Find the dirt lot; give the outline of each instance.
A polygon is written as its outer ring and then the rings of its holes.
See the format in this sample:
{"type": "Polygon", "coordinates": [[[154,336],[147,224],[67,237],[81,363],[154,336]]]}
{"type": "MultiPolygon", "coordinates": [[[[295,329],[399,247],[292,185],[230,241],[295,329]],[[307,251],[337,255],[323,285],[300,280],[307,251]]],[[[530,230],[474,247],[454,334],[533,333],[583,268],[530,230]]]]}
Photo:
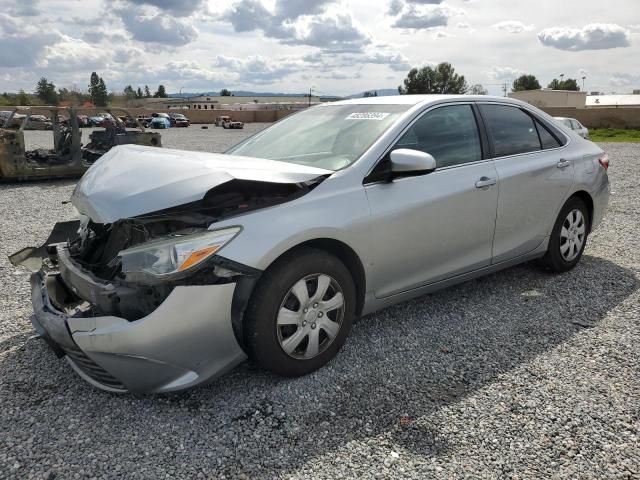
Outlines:
{"type": "MultiPolygon", "coordinates": [[[[591,236],[581,264],[570,273],[552,277],[529,263],[381,311],[357,321],[344,349],[330,365],[305,378],[281,379],[246,364],[217,382],[182,394],[155,396],[114,395],[99,391],[84,382],[40,340],[31,339],[28,275],[11,267],[5,255],[45,239],[54,222],[72,217],[68,200],[74,181],[0,185],[0,463],[0,478],[298,478],[536,478],[623,479],[640,478],[640,210],[640,145],[605,144],[613,163],[610,170],[613,192],[609,211],[602,226],[591,236]]],[[[164,146],[221,151],[261,126],[253,124],[243,131],[192,128],[162,132],[164,146]]]]}

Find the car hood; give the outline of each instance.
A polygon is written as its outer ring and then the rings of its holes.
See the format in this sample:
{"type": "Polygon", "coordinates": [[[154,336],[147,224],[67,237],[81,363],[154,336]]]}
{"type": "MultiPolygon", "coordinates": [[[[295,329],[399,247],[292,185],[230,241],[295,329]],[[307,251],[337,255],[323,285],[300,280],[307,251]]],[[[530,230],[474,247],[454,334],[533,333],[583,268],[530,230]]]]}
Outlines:
{"type": "Polygon", "coordinates": [[[327,170],[279,161],[229,155],[130,145],[124,145],[113,148],[90,167],[78,183],[70,200],[80,213],[89,216],[95,223],[111,223],[120,219],[133,217],[201,200],[210,189],[235,179],[271,183],[302,183],[334,172],[327,170]]]}

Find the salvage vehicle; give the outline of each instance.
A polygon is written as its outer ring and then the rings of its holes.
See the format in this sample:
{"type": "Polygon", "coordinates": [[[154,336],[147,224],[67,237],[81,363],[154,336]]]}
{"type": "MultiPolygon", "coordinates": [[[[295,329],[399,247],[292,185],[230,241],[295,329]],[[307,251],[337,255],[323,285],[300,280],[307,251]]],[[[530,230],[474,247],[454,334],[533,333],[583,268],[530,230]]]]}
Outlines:
{"type": "Polygon", "coordinates": [[[169,119],[162,116],[158,116],[152,118],[149,124],[149,128],[158,129],[166,129],[171,128],[171,123],[169,119]]]}
{"type": "Polygon", "coordinates": [[[222,122],[222,127],[225,129],[243,129],[244,125],[244,123],[239,121],[237,121],[230,119],[230,120],[222,122]]]}
{"type": "Polygon", "coordinates": [[[30,115],[29,119],[24,129],[31,130],[52,130],[52,122],[46,116],[42,115],[30,115]]]}
{"type": "Polygon", "coordinates": [[[0,128],[19,128],[26,115],[16,113],[12,110],[6,111],[0,111],[0,128]],[[11,122],[7,122],[8,119],[11,118],[11,122]]]}
{"type": "Polygon", "coordinates": [[[190,126],[190,122],[188,118],[184,115],[179,113],[171,113],[170,116],[171,127],[188,127],[190,126]]]}
{"type": "MultiPolygon", "coordinates": [[[[48,118],[51,124],[49,128],[53,137],[53,148],[30,148],[25,141],[25,131],[31,129],[33,117],[42,117],[26,108],[11,110],[4,124],[17,126],[12,129],[4,127],[0,129],[0,181],[30,180],[75,177],[81,176],[91,165],[96,160],[114,146],[126,144],[137,144],[161,147],[161,138],[159,133],[145,132],[141,126],[136,130],[128,130],[111,115],[101,116],[104,129],[94,130],[89,136],[90,143],[84,147],[81,142],[80,120],[75,109],[59,107],[37,107],[37,111],[49,111],[48,118]],[[14,120],[19,115],[19,121],[14,120]]],[[[117,112],[122,109],[110,109],[117,112]]]]}
{"type": "Polygon", "coordinates": [[[10,258],[14,264],[30,266],[34,328],[88,383],[115,392],[166,392],[188,388],[220,376],[248,357],[264,368],[287,377],[310,373],[330,361],[345,342],[354,318],[420,295],[537,258],[551,272],[565,272],[578,265],[589,235],[601,222],[609,200],[608,157],[598,146],[557,123],[545,113],[526,103],[501,97],[444,95],[359,98],[319,105],[287,117],[221,154],[129,146],[115,147],[92,166],[77,185],[70,200],[79,213],[79,220],[57,224],[43,248],[22,250],[10,258]]]}
{"type": "Polygon", "coordinates": [[[215,123],[214,121],[215,126],[220,127],[224,125],[222,123],[231,121],[231,117],[227,116],[218,116],[217,118],[216,116],[215,123]]]}

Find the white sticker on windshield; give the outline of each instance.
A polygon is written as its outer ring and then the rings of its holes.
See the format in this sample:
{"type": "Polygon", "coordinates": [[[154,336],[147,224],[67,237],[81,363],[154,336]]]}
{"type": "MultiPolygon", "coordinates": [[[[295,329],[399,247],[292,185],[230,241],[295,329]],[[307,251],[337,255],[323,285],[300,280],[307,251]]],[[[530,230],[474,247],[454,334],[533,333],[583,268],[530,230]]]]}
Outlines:
{"type": "Polygon", "coordinates": [[[390,113],[380,112],[361,112],[357,113],[353,113],[346,117],[346,120],[382,120],[387,117],[390,113]]]}

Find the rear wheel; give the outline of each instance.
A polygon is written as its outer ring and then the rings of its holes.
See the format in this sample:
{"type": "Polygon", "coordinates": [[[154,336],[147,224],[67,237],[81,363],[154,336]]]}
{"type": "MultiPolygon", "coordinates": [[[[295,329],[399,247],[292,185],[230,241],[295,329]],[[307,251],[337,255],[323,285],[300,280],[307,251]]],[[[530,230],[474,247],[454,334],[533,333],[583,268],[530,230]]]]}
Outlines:
{"type": "Polygon", "coordinates": [[[548,269],[555,272],[565,272],[575,267],[579,261],[585,248],[590,226],[589,221],[589,212],[585,204],[580,198],[572,197],[566,203],[560,212],[553,229],[549,243],[548,249],[542,260],[543,265],[548,269]]]}
{"type": "Polygon", "coordinates": [[[349,271],[336,257],[320,250],[305,248],[286,256],[265,272],[250,302],[245,319],[246,343],[251,357],[263,368],[284,376],[300,376],[311,372],[323,366],[334,357],[346,340],[355,314],[355,287],[349,271]]]}

